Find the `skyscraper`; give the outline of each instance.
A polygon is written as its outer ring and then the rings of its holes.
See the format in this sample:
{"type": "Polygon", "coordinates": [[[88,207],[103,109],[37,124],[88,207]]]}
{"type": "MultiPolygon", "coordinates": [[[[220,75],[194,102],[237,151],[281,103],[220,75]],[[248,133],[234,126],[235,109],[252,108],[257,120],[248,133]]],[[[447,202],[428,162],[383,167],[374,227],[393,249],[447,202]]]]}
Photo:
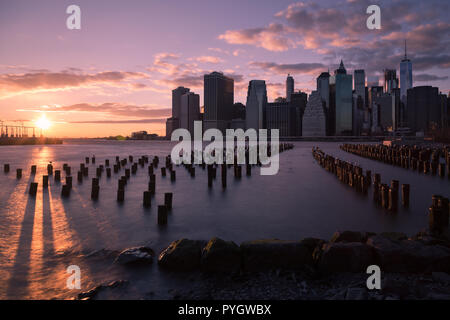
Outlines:
{"type": "Polygon", "coordinates": [[[212,72],[212,73],[204,75],[204,129],[206,130],[210,128],[216,128],[225,133],[225,129],[227,129],[232,118],[232,114],[234,99],[234,79],[224,76],[224,74],[219,72],[212,72]]]}
{"type": "Polygon", "coordinates": [[[304,114],[303,119],[302,132],[302,136],[310,137],[311,136],[326,136],[326,119],[324,103],[319,92],[315,91],[312,91],[309,97],[304,114]]]}
{"type": "Polygon", "coordinates": [[[190,89],[181,86],[171,91],[173,92],[172,93],[172,118],[177,118],[179,120],[180,116],[181,96],[190,91],[190,89]]]}
{"type": "Polygon", "coordinates": [[[352,123],[352,75],[348,75],[345,68],[342,59],[339,68],[335,70],[334,76],[330,80],[330,82],[334,82],[335,88],[334,87],[335,95],[335,111],[334,122],[335,120],[334,132],[333,134],[338,136],[345,135],[351,135],[353,130],[352,123]]]}
{"type": "Polygon", "coordinates": [[[186,93],[190,91],[190,89],[181,86],[171,91],[173,92],[172,93],[172,117],[167,119],[166,122],[166,137],[170,137],[173,131],[179,128],[180,126],[180,120],[181,96],[186,93]]]}
{"type": "Polygon", "coordinates": [[[188,92],[181,96],[180,115],[180,128],[188,129],[191,134],[192,138],[194,134],[194,121],[200,120],[200,111],[199,102],[200,100],[199,95],[192,92],[188,92]]]}
{"type": "Polygon", "coordinates": [[[321,98],[323,102],[324,100],[326,109],[330,108],[330,101],[329,103],[330,95],[330,86],[329,82],[330,80],[330,76],[329,72],[322,72],[318,78],[316,79],[317,81],[317,90],[319,93],[321,97],[321,98]]]}
{"type": "Polygon", "coordinates": [[[387,93],[391,93],[392,91],[392,89],[398,88],[398,79],[396,76],[396,70],[394,69],[385,69],[384,72],[384,92],[387,93]]]}
{"type": "Polygon", "coordinates": [[[264,80],[250,80],[248,87],[247,100],[245,109],[246,115],[245,117],[246,121],[246,129],[252,128],[258,130],[264,128],[264,112],[267,102],[267,94],[266,85],[264,80]]]}
{"type": "Polygon", "coordinates": [[[427,86],[417,86],[419,87],[414,87],[407,90],[407,114],[408,126],[415,132],[419,131],[426,132],[429,130],[435,129],[439,127],[441,122],[439,96],[439,91],[437,87],[427,86]]]}
{"type": "Polygon", "coordinates": [[[413,83],[412,82],[412,65],[411,61],[407,58],[406,44],[406,40],[405,42],[405,52],[404,59],[401,61],[400,66],[400,94],[401,100],[406,106],[407,90],[411,88],[412,88],[413,83]]]}
{"type": "Polygon", "coordinates": [[[291,98],[290,96],[294,91],[294,81],[293,77],[288,74],[286,81],[286,101],[289,102],[291,98]]]}
{"type": "Polygon", "coordinates": [[[359,96],[361,97],[363,102],[363,107],[365,104],[365,72],[363,69],[359,69],[354,71],[354,87],[355,93],[357,97],[359,96]]]}
{"type": "Polygon", "coordinates": [[[302,121],[307,102],[308,96],[306,93],[299,91],[291,94],[291,100],[289,103],[291,108],[293,109],[292,112],[293,115],[290,120],[291,126],[291,136],[302,136],[302,121]]]}

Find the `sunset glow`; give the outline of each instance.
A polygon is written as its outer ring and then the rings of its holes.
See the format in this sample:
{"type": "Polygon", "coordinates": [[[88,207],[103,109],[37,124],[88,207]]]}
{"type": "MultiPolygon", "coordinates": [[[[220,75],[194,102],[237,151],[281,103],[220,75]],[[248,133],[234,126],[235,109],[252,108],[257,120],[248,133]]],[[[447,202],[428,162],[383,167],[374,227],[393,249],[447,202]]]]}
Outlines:
{"type": "Polygon", "coordinates": [[[36,126],[41,129],[45,130],[50,128],[51,124],[51,122],[47,119],[45,115],[39,118],[39,119],[35,121],[36,126]]]}

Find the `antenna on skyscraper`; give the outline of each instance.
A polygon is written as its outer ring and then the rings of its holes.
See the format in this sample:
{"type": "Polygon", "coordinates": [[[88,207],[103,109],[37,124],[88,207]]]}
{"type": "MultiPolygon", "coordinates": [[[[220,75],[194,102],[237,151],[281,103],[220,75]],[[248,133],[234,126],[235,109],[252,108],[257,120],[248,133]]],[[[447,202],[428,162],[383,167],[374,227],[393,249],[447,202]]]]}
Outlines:
{"type": "Polygon", "coordinates": [[[407,58],[407,52],[406,39],[405,40],[405,61],[407,58]]]}

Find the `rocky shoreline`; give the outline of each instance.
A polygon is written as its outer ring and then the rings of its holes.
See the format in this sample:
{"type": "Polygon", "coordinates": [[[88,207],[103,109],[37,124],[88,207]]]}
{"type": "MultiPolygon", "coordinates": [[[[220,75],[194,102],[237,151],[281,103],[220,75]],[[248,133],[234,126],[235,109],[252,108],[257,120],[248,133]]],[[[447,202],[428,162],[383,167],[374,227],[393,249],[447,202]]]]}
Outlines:
{"type": "MultiPolygon", "coordinates": [[[[308,238],[298,241],[271,239],[244,242],[239,246],[233,242],[215,238],[208,241],[181,239],[173,242],[156,257],[153,250],[145,247],[131,248],[123,251],[117,257],[115,263],[131,268],[137,265],[148,264],[157,259],[158,268],[169,274],[181,274],[186,276],[188,284],[180,288],[168,289],[168,299],[200,300],[207,299],[219,300],[226,299],[317,300],[330,299],[365,300],[404,299],[450,299],[450,235],[448,231],[437,236],[425,230],[411,237],[401,233],[376,233],[348,231],[336,232],[328,242],[322,239],[308,238]],[[368,265],[377,265],[381,268],[382,290],[367,290],[366,281],[369,276],[366,272],[368,265]]],[[[78,295],[78,299],[105,299],[115,295],[110,292],[123,291],[129,283],[125,281],[117,281],[109,285],[103,285],[78,295]]],[[[136,298],[143,299],[161,299],[150,291],[136,298]]]]}

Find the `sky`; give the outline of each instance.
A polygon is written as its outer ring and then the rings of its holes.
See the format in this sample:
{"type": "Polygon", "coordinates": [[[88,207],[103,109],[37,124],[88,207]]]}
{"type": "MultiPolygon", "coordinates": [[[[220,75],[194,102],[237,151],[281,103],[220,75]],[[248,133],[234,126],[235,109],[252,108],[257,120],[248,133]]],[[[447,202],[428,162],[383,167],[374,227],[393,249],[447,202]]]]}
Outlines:
{"type": "Polygon", "coordinates": [[[310,92],[316,89],[316,78],[321,72],[336,69],[342,58],[348,73],[356,69],[366,69],[366,77],[379,78],[385,68],[395,68],[399,76],[399,64],[404,55],[404,41],[407,40],[408,56],[413,64],[413,86],[430,85],[439,87],[440,91],[447,94],[450,90],[450,31],[449,4],[446,0],[416,1],[412,0],[386,1],[346,0],[297,2],[282,0],[128,0],[58,0],[48,1],[0,0],[0,119],[10,124],[24,121],[26,125],[33,125],[44,115],[52,123],[44,134],[59,137],[101,137],[115,135],[127,135],[140,130],[165,135],[165,118],[171,117],[171,90],[179,86],[184,86],[199,94],[203,106],[203,74],[219,70],[235,79],[235,102],[245,103],[248,81],[254,79],[266,79],[269,101],[285,94],[285,80],[288,72],[295,78],[295,89],[310,92]],[[81,8],[81,30],[69,30],[66,25],[67,17],[66,8],[73,3],[81,8]],[[366,25],[368,5],[377,4],[381,10],[381,30],[369,30],[366,25]]]}

